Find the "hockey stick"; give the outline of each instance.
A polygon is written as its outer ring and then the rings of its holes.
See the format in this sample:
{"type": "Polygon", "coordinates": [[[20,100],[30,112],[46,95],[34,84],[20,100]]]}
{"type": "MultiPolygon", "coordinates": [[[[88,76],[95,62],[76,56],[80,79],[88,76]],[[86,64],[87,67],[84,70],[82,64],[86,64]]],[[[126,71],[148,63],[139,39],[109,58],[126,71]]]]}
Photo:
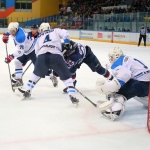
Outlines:
{"type": "MultiPolygon", "coordinates": [[[[13,88],[12,81],[10,68],[9,64],[8,62],[8,67],[10,79],[12,91],[15,92],[15,90],[13,88]]],[[[5,43],[6,51],[6,55],[8,58],[8,56],[7,43],[5,43]]]]}
{"type": "MultiPolygon", "coordinates": [[[[31,61],[30,63],[26,69],[24,71],[22,75],[22,77],[31,65],[32,63],[31,61]]],[[[12,77],[15,77],[15,73],[14,74],[13,72],[12,77]]]]}
{"type": "Polygon", "coordinates": [[[93,102],[82,93],[77,89],[75,88],[78,93],[80,93],[80,95],[81,95],[87,100],[94,106],[97,107],[97,106],[98,105],[93,102]]]}
{"type": "Polygon", "coordinates": [[[31,61],[30,63],[26,69],[24,71],[22,75],[22,77],[31,65],[32,63],[31,61]]]}

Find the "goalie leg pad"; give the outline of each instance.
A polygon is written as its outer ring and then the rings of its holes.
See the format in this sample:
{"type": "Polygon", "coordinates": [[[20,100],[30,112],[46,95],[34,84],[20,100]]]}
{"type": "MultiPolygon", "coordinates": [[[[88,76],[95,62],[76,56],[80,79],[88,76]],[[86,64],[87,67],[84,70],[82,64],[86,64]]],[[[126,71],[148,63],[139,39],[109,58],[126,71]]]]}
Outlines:
{"type": "Polygon", "coordinates": [[[108,101],[100,105],[99,108],[103,116],[108,119],[113,121],[123,114],[123,113],[125,109],[125,104],[126,98],[124,96],[117,94],[113,94],[115,95],[111,95],[110,100],[110,102],[108,102],[108,101]]]}

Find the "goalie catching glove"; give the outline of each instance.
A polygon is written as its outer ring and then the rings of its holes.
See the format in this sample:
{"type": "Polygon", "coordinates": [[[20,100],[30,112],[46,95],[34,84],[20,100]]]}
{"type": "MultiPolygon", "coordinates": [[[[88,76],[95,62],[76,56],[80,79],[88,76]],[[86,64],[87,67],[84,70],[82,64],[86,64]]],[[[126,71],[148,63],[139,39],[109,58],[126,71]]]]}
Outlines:
{"type": "Polygon", "coordinates": [[[111,94],[112,93],[118,92],[121,87],[121,86],[117,79],[115,78],[112,79],[114,80],[108,80],[103,77],[104,78],[99,78],[96,83],[96,88],[99,93],[107,94],[111,94]]]}

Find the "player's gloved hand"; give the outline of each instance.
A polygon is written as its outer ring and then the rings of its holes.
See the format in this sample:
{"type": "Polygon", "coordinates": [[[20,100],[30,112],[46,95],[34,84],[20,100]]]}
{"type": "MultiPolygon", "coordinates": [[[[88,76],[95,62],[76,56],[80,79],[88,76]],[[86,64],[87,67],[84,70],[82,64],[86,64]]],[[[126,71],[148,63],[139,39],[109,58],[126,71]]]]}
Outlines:
{"type": "Polygon", "coordinates": [[[4,43],[8,43],[9,38],[9,34],[8,33],[4,33],[2,39],[2,40],[4,43]]]}
{"type": "Polygon", "coordinates": [[[13,55],[9,55],[9,56],[5,58],[5,61],[8,65],[11,61],[12,59],[13,61],[14,57],[13,55]]]}

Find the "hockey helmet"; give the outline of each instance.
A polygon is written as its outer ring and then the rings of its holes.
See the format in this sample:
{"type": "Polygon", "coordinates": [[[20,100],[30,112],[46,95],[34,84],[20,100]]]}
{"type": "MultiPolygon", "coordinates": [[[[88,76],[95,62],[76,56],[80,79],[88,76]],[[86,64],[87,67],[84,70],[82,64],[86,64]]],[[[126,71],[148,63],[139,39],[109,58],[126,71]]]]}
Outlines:
{"type": "Polygon", "coordinates": [[[123,51],[118,47],[119,48],[115,48],[111,51],[110,51],[108,55],[110,63],[113,63],[114,62],[119,58],[124,55],[123,51]]]}
{"type": "Polygon", "coordinates": [[[16,32],[18,30],[19,24],[18,22],[12,22],[8,25],[8,29],[11,33],[11,31],[15,31],[16,32]]]}
{"type": "Polygon", "coordinates": [[[38,25],[37,24],[33,24],[31,27],[31,28],[36,29],[38,29],[38,25]]]}
{"type": "Polygon", "coordinates": [[[42,23],[39,28],[39,31],[40,33],[45,31],[46,30],[50,30],[50,26],[49,23],[42,23]]]}

